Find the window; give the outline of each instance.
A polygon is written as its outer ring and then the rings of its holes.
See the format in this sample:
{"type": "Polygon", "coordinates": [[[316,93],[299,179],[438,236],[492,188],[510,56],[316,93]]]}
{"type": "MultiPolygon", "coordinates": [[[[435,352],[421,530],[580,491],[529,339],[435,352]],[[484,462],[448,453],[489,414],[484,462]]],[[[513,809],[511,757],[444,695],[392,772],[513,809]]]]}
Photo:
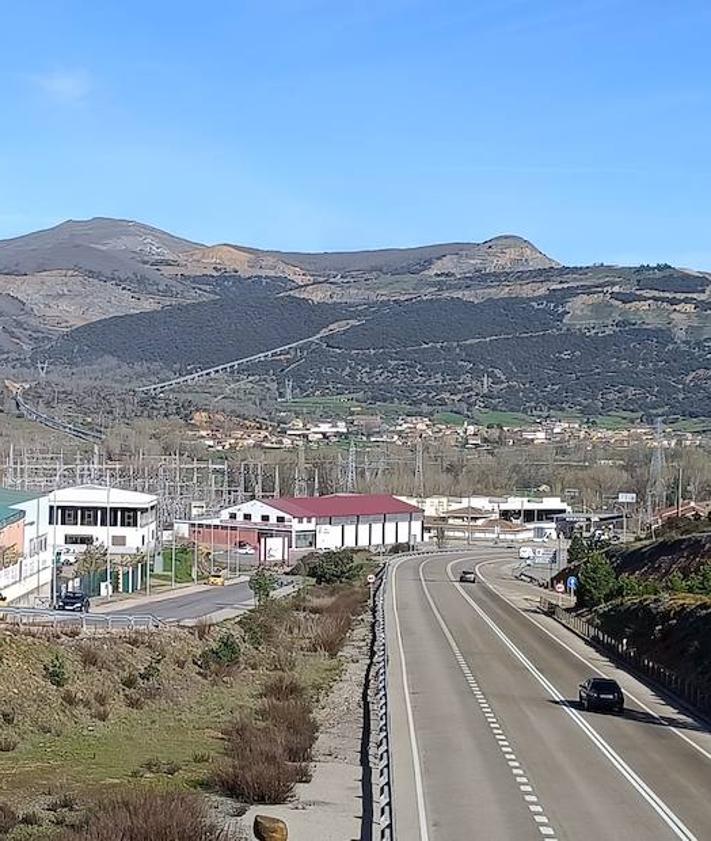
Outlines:
{"type": "Polygon", "coordinates": [[[237,518],[237,513],[235,512],[230,512],[229,515],[229,519],[234,520],[238,519],[237,518]]]}
{"type": "Polygon", "coordinates": [[[90,535],[70,535],[65,535],[65,545],[80,545],[89,546],[93,544],[93,537],[90,535]]]}
{"type": "Polygon", "coordinates": [[[286,521],[284,516],[277,515],[276,518],[276,522],[279,523],[285,523],[286,521]]]}
{"type": "Polygon", "coordinates": [[[81,525],[85,526],[94,527],[99,526],[98,510],[95,508],[81,508],[81,525]]]}
{"type": "Polygon", "coordinates": [[[260,518],[262,522],[269,522],[270,520],[270,518],[268,514],[266,515],[261,515],[261,518],[260,518]]]}
{"type": "Polygon", "coordinates": [[[60,508],[60,520],[62,525],[73,526],[78,525],[78,512],[76,508],[60,508]]]}
{"type": "Polygon", "coordinates": [[[111,535],[111,546],[126,546],[126,535],[111,535]]]}
{"type": "Polygon", "coordinates": [[[46,534],[36,538],[31,538],[29,546],[29,553],[31,557],[47,549],[47,536],[46,534]]]}
{"type": "Polygon", "coordinates": [[[243,514],[243,520],[246,521],[251,521],[252,519],[252,514],[250,513],[247,513],[243,514]]]}
{"type": "Polygon", "coordinates": [[[49,509],[49,525],[54,525],[55,519],[55,506],[50,506],[49,509]]]}
{"type": "Polygon", "coordinates": [[[135,528],[138,524],[138,520],[137,511],[134,509],[124,509],[123,512],[122,522],[123,526],[128,527],[135,528]]]}
{"type": "Polygon", "coordinates": [[[112,508],[109,510],[110,518],[110,526],[115,527],[119,525],[119,510],[116,508],[112,508]]]}

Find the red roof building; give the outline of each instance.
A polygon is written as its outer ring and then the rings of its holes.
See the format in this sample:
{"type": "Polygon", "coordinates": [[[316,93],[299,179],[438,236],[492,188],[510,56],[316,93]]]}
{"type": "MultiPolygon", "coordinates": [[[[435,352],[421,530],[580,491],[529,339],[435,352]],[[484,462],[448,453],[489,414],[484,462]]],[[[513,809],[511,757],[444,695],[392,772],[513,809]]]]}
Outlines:
{"type": "Polygon", "coordinates": [[[286,561],[292,553],[304,550],[387,547],[396,544],[416,544],[422,541],[423,511],[418,507],[387,494],[335,494],[317,497],[292,497],[252,500],[224,509],[218,518],[191,522],[191,534],[197,542],[239,548],[246,542],[256,550],[263,561],[286,561]]]}

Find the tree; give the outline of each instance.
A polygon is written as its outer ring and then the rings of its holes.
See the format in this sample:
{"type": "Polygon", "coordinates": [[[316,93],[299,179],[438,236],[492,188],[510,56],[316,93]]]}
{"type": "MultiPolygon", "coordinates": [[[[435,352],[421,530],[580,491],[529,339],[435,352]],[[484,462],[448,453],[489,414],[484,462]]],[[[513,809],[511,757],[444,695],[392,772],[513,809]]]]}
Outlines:
{"type": "Polygon", "coordinates": [[[346,583],[357,577],[360,567],[355,561],[353,552],[348,549],[328,551],[314,557],[306,563],[306,575],[314,578],[317,584],[325,584],[346,583]]]}
{"type": "Polygon", "coordinates": [[[568,564],[578,564],[582,563],[586,560],[590,553],[588,546],[584,538],[578,533],[578,532],[574,532],[567,554],[568,564]]]}
{"type": "Polygon", "coordinates": [[[275,575],[263,569],[259,569],[249,578],[249,586],[255,596],[258,605],[262,605],[270,599],[272,591],[277,587],[277,579],[275,575]]]}
{"type": "Polygon", "coordinates": [[[89,545],[78,557],[77,562],[77,573],[80,575],[85,575],[105,569],[107,565],[107,561],[106,548],[102,543],[89,545]]]}
{"type": "Polygon", "coordinates": [[[594,607],[603,603],[613,597],[616,591],[618,583],[614,569],[603,553],[599,552],[592,552],[583,562],[580,572],[577,592],[578,604],[587,607],[594,607]]]}

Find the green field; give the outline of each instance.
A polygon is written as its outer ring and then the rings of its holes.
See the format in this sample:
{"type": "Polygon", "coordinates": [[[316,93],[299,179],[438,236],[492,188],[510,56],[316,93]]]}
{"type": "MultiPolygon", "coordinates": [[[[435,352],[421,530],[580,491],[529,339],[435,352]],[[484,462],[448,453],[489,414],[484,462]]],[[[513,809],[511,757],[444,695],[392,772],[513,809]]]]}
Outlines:
{"type": "Polygon", "coordinates": [[[476,413],[475,418],[476,422],[483,426],[492,425],[498,425],[506,427],[523,426],[530,427],[535,425],[535,420],[531,417],[522,413],[511,412],[492,410],[482,410],[476,413]]]}

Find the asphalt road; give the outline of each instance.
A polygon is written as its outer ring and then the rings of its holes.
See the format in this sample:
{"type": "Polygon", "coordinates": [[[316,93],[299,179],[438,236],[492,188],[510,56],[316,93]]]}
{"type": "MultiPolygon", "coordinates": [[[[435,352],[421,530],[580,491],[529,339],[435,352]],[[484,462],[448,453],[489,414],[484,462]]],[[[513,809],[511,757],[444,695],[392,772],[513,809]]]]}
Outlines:
{"type": "Polygon", "coordinates": [[[164,621],[182,621],[228,610],[232,611],[249,609],[253,604],[253,595],[246,580],[238,583],[220,587],[204,585],[201,589],[185,594],[125,607],[111,612],[111,616],[151,615],[164,621]]]}
{"type": "Polygon", "coordinates": [[[541,590],[511,579],[514,551],[482,549],[460,555],[445,555],[401,561],[391,573],[387,610],[396,839],[400,841],[438,841],[461,838],[513,841],[544,838],[571,841],[690,839],[711,839],[711,734],[706,726],[684,714],[534,607],[541,590]],[[581,711],[577,707],[577,684],[598,672],[617,678],[626,692],[627,711],[623,717],[581,711]],[[459,570],[478,565],[479,583],[458,585],[459,570]]]}

